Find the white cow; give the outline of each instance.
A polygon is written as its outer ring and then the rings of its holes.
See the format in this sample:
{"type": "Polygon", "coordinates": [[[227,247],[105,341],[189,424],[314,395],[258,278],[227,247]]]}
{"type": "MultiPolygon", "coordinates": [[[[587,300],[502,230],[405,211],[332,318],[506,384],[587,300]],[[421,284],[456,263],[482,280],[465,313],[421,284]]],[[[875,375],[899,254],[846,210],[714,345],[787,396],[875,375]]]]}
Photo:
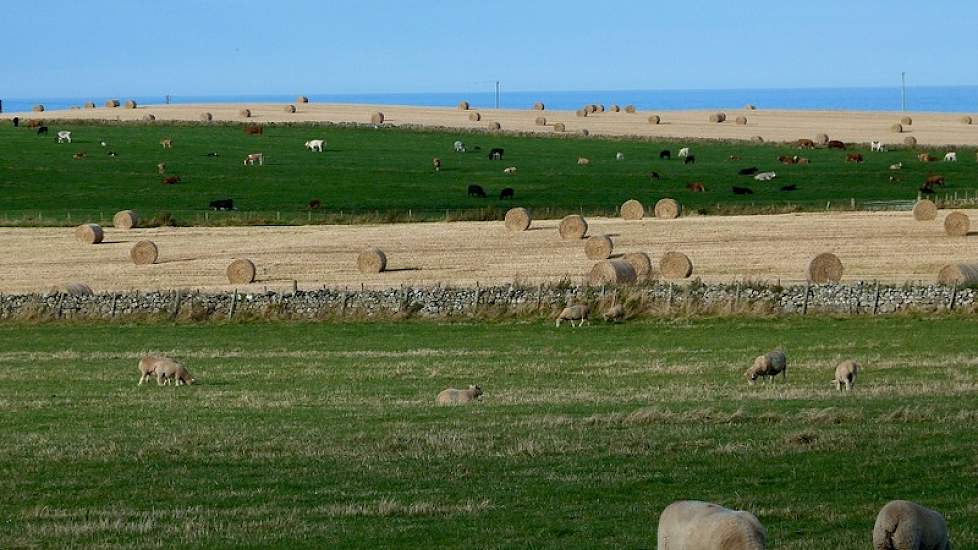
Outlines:
{"type": "Polygon", "coordinates": [[[754,179],[758,181],[768,181],[772,180],[776,178],[776,172],[762,172],[755,175],[754,179]]]}
{"type": "Polygon", "coordinates": [[[465,153],[465,147],[463,142],[459,140],[458,140],[454,142],[454,151],[460,153],[465,153]]]}
{"type": "Polygon", "coordinates": [[[956,152],[949,152],[945,154],[944,159],[945,162],[955,162],[957,161],[957,157],[956,152]]]}
{"type": "Polygon", "coordinates": [[[885,151],[885,145],[880,141],[872,141],[871,144],[871,151],[877,152],[881,152],[885,151]]]}
{"type": "Polygon", "coordinates": [[[59,144],[64,142],[71,143],[72,141],[71,136],[71,132],[62,130],[57,133],[57,140],[59,144]]]}
{"type": "Polygon", "coordinates": [[[322,139],[318,139],[316,140],[312,140],[305,142],[305,148],[312,151],[319,152],[323,152],[326,145],[326,141],[322,139]]]}
{"type": "Polygon", "coordinates": [[[620,152],[617,152],[616,155],[616,160],[621,161],[625,160],[624,159],[624,154],[620,152]]]}
{"type": "Polygon", "coordinates": [[[261,167],[263,164],[263,153],[256,153],[254,154],[249,154],[245,159],[243,163],[245,165],[249,165],[253,166],[257,162],[261,167]]]}
{"type": "Polygon", "coordinates": [[[690,151],[689,147],[684,147],[679,150],[677,157],[681,158],[685,158],[689,156],[690,152],[690,151]]]}

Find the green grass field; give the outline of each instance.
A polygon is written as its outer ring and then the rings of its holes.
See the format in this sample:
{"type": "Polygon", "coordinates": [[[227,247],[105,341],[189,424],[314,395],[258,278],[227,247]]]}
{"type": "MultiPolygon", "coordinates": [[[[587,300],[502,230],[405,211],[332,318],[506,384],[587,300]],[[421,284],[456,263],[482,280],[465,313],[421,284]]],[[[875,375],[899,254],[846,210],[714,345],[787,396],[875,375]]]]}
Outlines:
{"type": "Polygon", "coordinates": [[[658,152],[668,147],[675,155],[682,144],[591,138],[562,139],[390,129],[322,127],[267,127],[264,136],[246,136],[239,126],[92,125],[51,123],[51,135],[42,138],[27,128],[0,127],[0,223],[54,225],[109,220],[115,211],[134,207],[146,216],[188,224],[241,223],[299,223],[433,219],[448,219],[498,219],[513,204],[532,208],[538,217],[554,217],[570,212],[611,215],[626,199],[637,198],[649,205],[666,195],[681,200],[687,208],[708,213],[781,211],[799,209],[849,208],[850,201],[913,200],[926,175],[943,174],[949,183],[940,193],[976,196],[974,149],[959,148],[960,163],[918,163],[915,150],[897,150],[881,154],[861,150],[868,161],[860,165],[844,163],[845,152],[825,150],[799,151],[787,145],[709,142],[689,143],[698,162],[685,167],[679,160],[659,161],[658,152]],[[739,168],[751,166],[778,172],[777,180],[766,183],[736,175],[739,168]],[[239,213],[204,215],[210,200],[232,197],[239,213]],[[806,156],[813,161],[810,166],[782,166],[776,159],[781,154],[806,156]],[[161,185],[156,164],[165,161],[169,175],[179,175],[183,181],[175,186],[161,185]],[[304,141],[324,137],[330,142],[324,155],[303,150],[304,141]],[[244,156],[262,151],[268,163],[259,169],[241,165],[244,156]],[[489,199],[467,197],[467,184],[476,182],[488,191],[489,199]],[[74,143],[58,145],[54,133],[62,128],[73,131],[74,143]],[[486,159],[490,147],[505,147],[503,162],[486,159]],[[517,199],[501,202],[497,196],[504,187],[514,187],[517,199]],[[736,197],[730,190],[733,185],[752,187],[754,195],[736,197]],[[465,154],[453,153],[452,143],[461,137],[471,150],[465,154]],[[706,193],[692,193],[685,188],[691,182],[704,182],[706,193]],[[324,209],[310,214],[306,205],[313,198],[321,200],[324,209]],[[434,156],[443,159],[444,169],[435,174],[430,163],[434,156]],[[174,148],[165,152],[158,144],[163,137],[172,137],[174,148]],[[903,161],[905,170],[891,173],[889,164],[903,161]],[[590,158],[591,167],[577,166],[577,156],[590,158]],[[517,176],[503,174],[506,166],[518,166],[517,176]],[[782,193],[780,186],[794,184],[799,190],[782,193]],[[657,183],[647,176],[653,170],[663,176],[657,183]],[[87,152],[84,160],[72,160],[73,153],[87,152]],[[615,152],[623,152],[625,160],[615,161],[615,152]],[[903,180],[889,183],[892,174],[903,180]]]}
{"type": "Polygon", "coordinates": [[[652,321],[556,330],[550,323],[438,324],[433,322],[92,325],[0,325],[0,547],[255,547],[654,548],[657,514],[671,501],[693,497],[753,511],[767,528],[772,549],[866,549],[878,508],[892,498],[912,499],[946,514],[955,548],[978,548],[976,499],[978,362],[974,357],[974,318],[893,318],[652,321]],[[153,349],[184,359],[201,384],[188,387],[137,386],[137,356],[153,349]],[[741,374],[754,356],[780,344],[789,354],[788,382],[748,387],[741,374]],[[435,407],[432,400],[439,389],[473,383],[484,386],[484,401],[465,407],[435,407]],[[836,395],[830,384],[834,363],[852,356],[866,366],[852,395],[836,395]]]}

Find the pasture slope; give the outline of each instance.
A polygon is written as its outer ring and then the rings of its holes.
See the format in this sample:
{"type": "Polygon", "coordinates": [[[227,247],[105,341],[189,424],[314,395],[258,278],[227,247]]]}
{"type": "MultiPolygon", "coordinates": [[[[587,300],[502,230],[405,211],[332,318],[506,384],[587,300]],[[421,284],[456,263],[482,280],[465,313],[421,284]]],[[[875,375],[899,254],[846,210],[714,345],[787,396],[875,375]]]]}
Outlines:
{"type": "Polygon", "coordinates": [[[4,547],[418,547],[654,548],[657,514],[674,499],[697,498],[753,511],[767,528],[771,547],[787,550],[867,549],[876,512],[888,500],[904,497],[944,512],[955,548],[978,548],[974,485],[978,444],[973,436],[978,368],[972,352],[976,320],[961,317],[880,319],[797,318],[651,321],[556,330],[551,323],[470,324],[402,323],[143,325],[7,324],[0,326],[0,469],[0,540],[4,547]],[[201,384],[188,387],[136,386],[138,356],[153,350],[183,359],[201,384]],[[742,374],[755,355],[781,345],[789,355],[788,382],[747,387],[742,374]],[[480,383],[486,392],[481,402],[463,407],[434,407],[438,390],[480,383]],[[865,364],[852,395],[837,395],[830,382],[835,363],[850,357],[865,364]]]}

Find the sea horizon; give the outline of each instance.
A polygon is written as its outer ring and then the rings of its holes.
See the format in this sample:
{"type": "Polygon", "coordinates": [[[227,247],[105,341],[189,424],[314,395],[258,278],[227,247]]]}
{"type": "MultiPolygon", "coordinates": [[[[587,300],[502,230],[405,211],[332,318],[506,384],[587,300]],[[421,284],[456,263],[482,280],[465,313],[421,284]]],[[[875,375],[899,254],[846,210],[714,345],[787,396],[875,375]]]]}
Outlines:
{"type": "MultiPolygon", "coordinates": [[[[610,105],[635,105],[638,109],[668,111],[711,109],[737,109],[749,104],[765,109],[899,112],[904,110],[904,99],[901,87],[854,87],[667,90],[513,91],[502,90],[498,97],[498,105],[501,109],[527,109],[540,100],[551,110],[574,110],[591,103],[610,105]]],[[[4,113],[30,111],[34,104],[43,104],[47,110],[65,109],[92,101],[101,106],[108,99],[134,99],[139,105],[222,103],[293,103],[297,95],[289,94],[232,94],[192,95],[149,95],[102,97],[65,97],[1,98],[4,113]]],[[[497,107],[497,97],[494,91],[470,91],[464,92],[352,93],[305,93],[313,103],[331,103],[393,105],[428,107],[453,107],[465,99],[475,108],[487,109],[497,107]]],[[[906,112],[965,113],[978,112],[978,85],[956,86],[915,86],[906,88],[906,112]]]]}

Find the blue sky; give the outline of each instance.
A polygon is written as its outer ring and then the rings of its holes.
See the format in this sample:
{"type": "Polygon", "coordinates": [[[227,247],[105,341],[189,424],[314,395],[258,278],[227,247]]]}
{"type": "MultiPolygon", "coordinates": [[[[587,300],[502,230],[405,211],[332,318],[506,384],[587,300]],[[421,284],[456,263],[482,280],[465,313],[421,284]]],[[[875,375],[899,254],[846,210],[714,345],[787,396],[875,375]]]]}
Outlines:
{"type": "Polygon", "coordinates": [[[270,1],[238,0],[113,0],[3,0],[0,51],[0,97],[52,97],[228,94],[418,92],[485,90],[497,78],[509,90],[575,90],[779,88],[896,85],[903,70],[913,85],[978,85],[978,3],[973,0],[916,2],[822,1],[628,1],[624,2],[501,0],[468,1],[290,0],[270,1]]]}

